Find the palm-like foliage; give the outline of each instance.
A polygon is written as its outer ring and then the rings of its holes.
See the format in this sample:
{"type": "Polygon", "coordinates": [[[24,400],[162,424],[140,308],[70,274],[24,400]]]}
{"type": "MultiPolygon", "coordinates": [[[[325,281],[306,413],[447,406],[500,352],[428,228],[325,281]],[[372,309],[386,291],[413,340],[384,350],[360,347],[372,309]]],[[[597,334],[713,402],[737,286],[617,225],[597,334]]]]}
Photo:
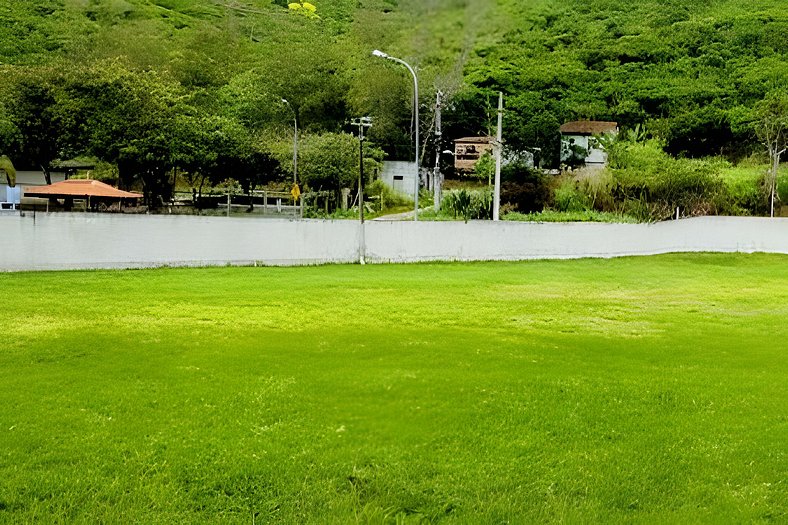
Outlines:
{"type": "Polygon", "coordinates": [[[14,187],[16,182],[16,171],[10,159],[7,156],[3,155],[0,158],[0,170],[5,172],[8,183],[9,186],[14,187]]]}

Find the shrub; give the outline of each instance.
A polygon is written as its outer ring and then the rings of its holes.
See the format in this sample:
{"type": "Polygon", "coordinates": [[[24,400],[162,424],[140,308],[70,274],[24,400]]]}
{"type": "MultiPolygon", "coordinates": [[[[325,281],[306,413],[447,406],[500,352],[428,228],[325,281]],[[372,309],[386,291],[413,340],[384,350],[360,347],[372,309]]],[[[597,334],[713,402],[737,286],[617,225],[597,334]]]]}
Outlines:
{"type": "Polygon", "coordinates": [[[592,204],[587,194],[580,189],[580,182],[571,178],[567,178],[562,180],[553,193],[553,206],[557,211],[564,212],[574,212],[587,210],[591,208],[592,204]]]}
{"type": "Polygon", "coordinates": [[[562,212],[551,210],[544,211],[530,214],[523,214],[515,212],[508,213],[502,217],[502,220],[528,222],[595,222],[618,223],[635,223],[640,222],[634,217],[620,214],[587,210],[576,212],[562,212]]]}
{"type": "Polygon", "coordinates": [[[781,203],[788,204],[788,177],[784,174],[778,172],[777,193],[781,203]]]}
{"type": "Polygon", "coordinates": [[[470,190],[464,189],[449,191],[444,194],[441,204],[441,210],[447,213],[451,213],[456,218],[460,217],[467,221],[473,219],[492,219],[492,204],[493,198],[491,190],[470,190]]]}
{"type": "Polygon", "coordinates": [[[502,169],[501,203],[508,208],[521,213],[529,213],[542,210],[550,199],[550,190],[547,176],[539,170],[533,169],[522,163],[512,163],[502,169]]]}
{"type": "Polygon", "coordinates": [[[393,190],[393,189],[380,180],[375,180],[365,188],[365,199],[377,196],[381,199],[380,206],[384,209],[412,204],[413,200],[406,196],[393,190]]]}
{"type": "Polygon", "coordinates": [[[670,218],[678,206],[684,215],[703,215],[715,213],[728,206],[726,188],[720,175],[721,163],[711,160],[675,159],[664,152],[660,143],[653,139],[642,143],[618,142],[611,149],[611,165],[615,186],[612,191],[613,197],[624,213],[631,214],[641,219],[660,220],[670,218]]]}
{"type": "Polygon", "coordinates": [[[610,170],[600,169],[580,169],[575,176],[579,190],[584,194],[589,203],[589,209],[593,209],[601,211],[614,211],[616,208],[612,192],[615,185],[615,180],[610,170]]]}
{"type": "Polygon", "coordinates": [[[727,193],[727,212],[736,215],[763,214],[768,212],[768,192],[765,187],[765,172],[757,166],[751,167],[727,168],[724,179],[727,193]]]}
{"type": "Polygon", "coordinates": [[[479,159],[474,166],[474,169],[472,173],[472,177],[479,180],[488,182],[489,184],[495,172],[495,166],[496,164],[494,156],[489,152],[485,152],[479,159]]]}

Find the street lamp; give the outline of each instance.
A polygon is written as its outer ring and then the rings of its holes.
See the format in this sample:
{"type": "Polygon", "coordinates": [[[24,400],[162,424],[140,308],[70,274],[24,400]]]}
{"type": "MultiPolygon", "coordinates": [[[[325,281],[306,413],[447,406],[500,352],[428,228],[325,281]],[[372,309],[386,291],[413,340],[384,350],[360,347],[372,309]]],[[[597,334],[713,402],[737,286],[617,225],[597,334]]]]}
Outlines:
{"type": "Polygon", "coordinates": [[[282,97],[281,101],[289,107],[293,113],[294,121],[294,135],[293,158],[293,181],[295,185],[297,182],[297,157],[298,139],[297,116],[294,109],[286,99],[282,97]]]}
{"type": "Polygon", "coordinates": [[[403,65],[407,68],[413,77],[414,85],[414,101],[415,123],[415,157],[416,171],[414,196],[415,206],[414,221],[418,221],[418,213],[419,209],[418,202],[418,198],[420,182],[419,161],[419,111],[418,106],[419,102],[418,89],[418,82],[416,74],[413,68],[406,62],[398,58],[389,55],[379,50],[374,50],[371,55],[381,58],[393,61],[403,65]]]}

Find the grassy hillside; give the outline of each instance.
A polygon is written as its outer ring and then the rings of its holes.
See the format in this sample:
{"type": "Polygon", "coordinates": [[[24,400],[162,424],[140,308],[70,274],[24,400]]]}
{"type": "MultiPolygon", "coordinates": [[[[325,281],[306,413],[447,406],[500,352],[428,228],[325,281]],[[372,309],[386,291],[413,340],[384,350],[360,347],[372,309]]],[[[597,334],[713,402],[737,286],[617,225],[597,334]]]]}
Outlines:
{"type": "Polygon", "coordinates": [[[788,16],[781,2],[763,1],[744,4],[734,1],[694,2],[633,2],[609,0],[559,2],[504,2],[500,14],[489,22],[466,72],[466,81],[480,91],[502,89],[509,94],[508,107],[513,111],[508,126],[515,131],[514,141],[523,145],[543,145],[557,123],[576,118],[615,120],[629,127],[641,122],[666,141],[670,152],[697,155],[741,153],[752,139],[735,128],[735,110],[740,106],[749,106],[772,90],[788,90],[788,48],[784,36],[788,31],[788,16]]]}

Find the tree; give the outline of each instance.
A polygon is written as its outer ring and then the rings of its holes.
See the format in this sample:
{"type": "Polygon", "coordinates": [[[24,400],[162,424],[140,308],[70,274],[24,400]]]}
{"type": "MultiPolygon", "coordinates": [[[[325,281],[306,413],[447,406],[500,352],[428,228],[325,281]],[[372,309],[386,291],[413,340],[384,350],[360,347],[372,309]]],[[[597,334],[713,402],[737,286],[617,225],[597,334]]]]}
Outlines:
{"type": "Polygon", "coordinates": [[[60,123],[59,99],[60,77],[54,69],[46,68],[17,68],[12,79],[15,88],[10,96],[8,119],[18,132],[20,140],[20,149],[17,160],[25,164],[38,166],[44,174],[46,183],[51,184],[50,168],[51,162],[60,156],[62,141],[62,127],[60,123]]]}
{"type": "MultiPolygon", "coordinates": [[[[9,152],[13,150],[18,138],[18,131],[14,125],[8,120],[8,113],[0,100],[0,151],[5,152],[9,152]]],[[[0,170],[5,172],[8,184],[13,187],[15,185],[16,171],[10,159],[6,154],[0,157],[0,170]]]]}
{"type": "Polygon", "coordinates": [[[147,204],[154,206],[171,197],[173,184],[168,175],[176,165],[178,151],[176,142],[178,115],[190,112],[190,108],[185,105],[181,86],[165,75],[153,71],[137,72],[126,67],[119,61],[97,63],[72,76],[68,89],[80,118],[79,129],[87,153],[118,166],[120,186],[128,187],[135,181],[141,182],[147,204]]]}
{"type": "Polygon", "coordinates": [[[184,171],[185,178],[200,199],[204,185],[214,174],[219,154],[225,147],[232,133],[234,121],[221,117],[202,114],[188,114],[179,116],[176,122],[173,139],[175,144],[175,149],[174,153],[176,166],[184,171]]]}
{"type": "Polygon", "coordinates": [[[778,173],[781,155],[788,149],[788,94],[784,91],[773,91],[757,104],[754,110],[754,119],[752,123],[756,136],[766,146],[771,165],[770,175],[767,180],[767,187],[769,191],[770,207],[770,215],[774,217],[774,210],[778,173]]]}
{"type": "Polygon", "coordinates": [[[249,199],[249,212],[254,209],[253,192],[257,187],[276,180],[281,180],[284,176],[279,163],[270,153],[253,149],[247,144],[238,144],[236,148],[221,152],[218,157],[213,173],[212,180],[217,183],[228,178],[233,178],[239,182],[242,190],[246,193],[249,199]]]}
{"type": "MultiPolygon", "coordinates": [[[[359,151],[358,138],[349,133],[325,133],[320,135],[310,134],[302,136],[299,144],[298,177],[307,189],[313,191],[331,191],[337,197],[342,188],[352,188],[356,186],[359,176],[359,151]]],[[[367,183],[381,167],[384,154],[382,150],[369,142],[364,142],[364,171],[367,183]]],[[[272,141],[269,145],[286,174],[292,172],[292,142],[288,139],[272,141]]]]}
{"type": "Polygon", "coordinates": [[[341,188],[353,186],[358,177],[359,170],[358,159],[358,141],[353,135],[345,133],[327,133],[319,135],[310,135],[303,138],[299,162],[299,177],[310,189],[328,189],[339,192],[341,188]]]}
{"type": "Polygon", "coordinates": [[[491,184],[492,178],[495,172],[495,167],[496,165],[494,155],[490,152],[485,152],[478,160],[474,166],[473,171],[474,177],[482,181],[486,180],[489,186],[491,184]]]}

